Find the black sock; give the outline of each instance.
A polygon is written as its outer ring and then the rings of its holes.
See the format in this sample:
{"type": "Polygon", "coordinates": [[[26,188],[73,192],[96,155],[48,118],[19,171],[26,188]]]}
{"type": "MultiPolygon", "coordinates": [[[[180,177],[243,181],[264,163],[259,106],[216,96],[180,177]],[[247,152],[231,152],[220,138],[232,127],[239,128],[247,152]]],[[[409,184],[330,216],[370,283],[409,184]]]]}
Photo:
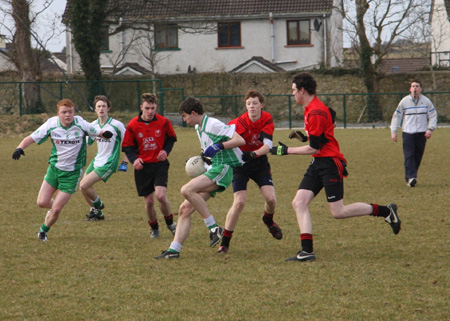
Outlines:
{"type": "Polygon", "coordinates": [[[313,239],[312,234],[307,233],[304,233],[300,234],[301,241],[302,251],[309,253],[312,253],[313,251],[313,239]]]}
{"type": "Polygon", "coordinates": [[[228,248],[229,246],[230,241],[232,237],[233,231],[228,231],[230,230],[225,229],[223,235],[221,243],[221,246],[224,246],[228,248]]]}
{"type": "Polygon", "coordinates": [[[164,217],[166,224],[169,226],[173,224],[173,214],[169,214],[171,215],[167,217],[164,217]]]}
{"type": "Polygon", "coordinates": [[[264,213],[263,220],[266,225],[268,226],[272,226],[273,224],[273,219],[274,213],[270,214],[269,214],[265,212],[264,213]]]}

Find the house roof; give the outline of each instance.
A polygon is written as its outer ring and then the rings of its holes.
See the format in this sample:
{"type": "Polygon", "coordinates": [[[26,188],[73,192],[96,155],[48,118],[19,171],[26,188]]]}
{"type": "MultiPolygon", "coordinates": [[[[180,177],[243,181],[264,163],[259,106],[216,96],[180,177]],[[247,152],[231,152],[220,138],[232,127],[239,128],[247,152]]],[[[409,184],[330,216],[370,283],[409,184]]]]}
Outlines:
{"type": "MultiPolygon", "coordinates": [[[[275,14],[323,13],[330,13],[333,6],[333,0],[160,0],[156,1],[140,0],[109,0],[106,6],[105,10],[109,11],[108,19],[117,19],[121,17],[125,19],[133,19],[140,18],[151,19],[181,17],[230,16],[240,16],[269,14],[271,12],[275,14]]],[[[68,0],[63,17],[63,21],[67,21],[67,15],[73,0],[68,0]]]]}
{"type": "Polygon", "coordinates": [[[246,61],[232,70],[230,71],[233,72],[271,72],[284,71],[284,69],[273,63],[259,56],[255,56],[250,59],[246,61]]]}
{"type": "Polygon", "coordinates": [[[140,75],[151,74],[151,71],[141,66],[137,63],[127,63],[123,65],[123,66],[116,70],[115,74],[118,75],[122,74],[126,74],[130,73],[140,75]]]}

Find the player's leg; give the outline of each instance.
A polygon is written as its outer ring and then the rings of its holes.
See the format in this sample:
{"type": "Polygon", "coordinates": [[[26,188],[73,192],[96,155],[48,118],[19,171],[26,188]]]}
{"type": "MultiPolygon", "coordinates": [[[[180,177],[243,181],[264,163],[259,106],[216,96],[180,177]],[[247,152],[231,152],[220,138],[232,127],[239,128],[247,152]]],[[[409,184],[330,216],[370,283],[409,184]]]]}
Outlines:
{"type": "Polygon", "coordinates": [[[405,179],[409,186],[411,186],[410,179],[417,178],[417,169],[415,155],[415,143],[414,134],[402,133],[403,145],[404,159],[405,175],[405,179]]]}
{"type": "Polygon", "coordinates": [[[45,218],[45,225],[50,228],[50,227],[56,223],[63,208],[71,198],[72,194],[64,192],[59,190],[56,194],[54,201],[50,210],[47,214],[45,218]]]}
{"type": "MultiPolygon", "coordinates": [[[[171,208],[169,200],[167,197],[167,187],[165,186],[167,183],[164,185],[158,185],[158,179],[156,179],[155,194],[157,201],[158,201],[160,210],[164,217],[167,228],[171,231],[173,235],[175,234],[176,226],[177,225],[173,220],[173,215],[171,211],[171,208]]],[[[167,177],[166,179],[164,182],[167,182],[167,177]]]]}
{"type": "MultiPolygon", "coordinates": [[[[262,185],[260,189],[265,201],[264,210],[265,208],[264,214],[262,218],[264,222],[272,236],[276,239],[281,240],[283,236],[281,228],[275,223],[273,219],[275,211],[276,205],[276,201],[275,190],[273,185],[262,185]]],[[[271,178],[269,182],[272,182],[271,178]]]]}
{"type": "Polygon", "coordinates": [[[201,193],[206,193],[213,192],[218,190],[219,186],[215,183],[208,177],[204,175],[201,175],[192,179],[181,188],[181,193],[184,197],[193,207],[201,216],[204,220],[211,216],[205,200],[201,193]]]}
{"type": "MultiPolygon", "coordinates": [[[[191,225],[191,220],[192,214],[195,210],[192,205],[189,201],[185,200],[180,206],[178,214],[178,222],[174,238],[168,250],[164,251],[158,256],[154,257],[157,259],[165,258],[167,259],[178,258],[183,244],[187,238],[189,234],[191,225]]],[[[210,193],[201,193],[201,195],[206,202],[210,197],[210,193]]]]}
{"type": "Polygon", "coordinates": [[[87,203],[91,207],[89,214],[86,214],[87,220],[94,220],[103,219],[104,216],[101,210],[104,208],[104,205],[94,188],[93,185],[102,180],[100,176],[94,171],[89,171],[91,172],[86,172],[83,178],[80,183],[80,190],[83,196],[87,203]]]}
{"type": "Polygon", "coordinates": [[[45,180],[42,181],[41,187],[38,194],[37,201],[37,205],[41,208],[51,208],[54,201],[53,196],[57,189],[55,188],[51,185],[45,180]]]}
{"type": "MultiPolygon", "coordinates": [[[[233,203],[228,212],[226,216],[224,233],[222,239],[221,244],[218,250],[218,253],[227,253],[229,248],[231,239],[234,231],[237,225],[240,214],[244,208],[246,202],[247,196],[247,192],[244,188],[243,190],[239,190],[234,193],[233,198],[233,203]]],[[[233,186],[234,188],[234,181],[233,186]]]]}
{"type": "Polygon", "coordinates": [[[153,238],[158,238],[159,236],[159,224],[157,219],[157,215],[155,210],[155,206],[154,193],[149,194],[144,196],[145,208],[145,212],[147,217],[148,223],[151,229],[150,232],[150,237],[153,238]]]}

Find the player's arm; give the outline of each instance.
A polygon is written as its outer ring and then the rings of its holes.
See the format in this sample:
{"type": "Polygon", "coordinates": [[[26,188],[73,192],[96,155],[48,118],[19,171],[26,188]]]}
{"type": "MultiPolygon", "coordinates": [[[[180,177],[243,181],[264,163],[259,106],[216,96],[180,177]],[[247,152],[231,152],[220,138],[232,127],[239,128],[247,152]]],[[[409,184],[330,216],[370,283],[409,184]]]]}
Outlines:
{"type": "Polygon", "coordinates": [[[31,145],[31,144],[35,143],[34,139],[30,136],[26,136],[22,141],[17,147],[14,152],[12,156],[13,159],[18,160],[22,154],[23,155],[25,156],[24,149],[31,145]]]}

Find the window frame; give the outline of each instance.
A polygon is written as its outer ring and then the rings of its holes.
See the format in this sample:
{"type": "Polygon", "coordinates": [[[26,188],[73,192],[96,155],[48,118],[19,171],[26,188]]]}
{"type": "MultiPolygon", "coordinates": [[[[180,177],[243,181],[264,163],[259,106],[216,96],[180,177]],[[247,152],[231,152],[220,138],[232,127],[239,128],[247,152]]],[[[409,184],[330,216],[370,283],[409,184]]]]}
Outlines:
{"type": "Polygon", "coordinates": [[[296,19],[294,20],[286,20],[286,27],[287,41],[287,45],[288,47],[295,46],[312,46],[311,37],[311,20],[309,19],[296,19]],[[304,30],[300,28],[301,22],[308,22],[308,32],[309,38],[308,43],[302,43],[301,38],[302,30],[304,30]],[[293,43],[290,39],[290,23],[293,23],[294,21],[297,25],[296,26],[296,38],[299,40],[293,43]]]}
{"type": "Polygon", "coordinates": [[[242,28],[241,21],[219,21],[221,22],[217,22],[217,49],[225,49],[242,48],[242,28]],[[233,38],[232,40],[233,34],[231,27],[234,25],[238,25],[239,29],[239,43],[237,46],[236,44],[232,44],[233,42],[233,38]],[[225,27],[226,25],[227,27],[227,33],[228,43],[226,44],[221,43],[221,28],[225,27]]]}
{"type": "Polygon", "coordinates": [[[178,24],[174,23],[167,23],[165,24],[155,24],[154,27],[154,44],[153,49],[158,51],[175,50],[179,50],[179,40],[178,31],[179,29],[178,24]],[[175,44],[174,46],[170,46],[171,38],[171,31],[172,31],[175,30],[175,44]],[[162,42],[156,42],[159,40],[157,36],[158,33],[164,33],[164,41],[162,42]],[[160,46],[161,43],[164,46],[160,46]]]}

